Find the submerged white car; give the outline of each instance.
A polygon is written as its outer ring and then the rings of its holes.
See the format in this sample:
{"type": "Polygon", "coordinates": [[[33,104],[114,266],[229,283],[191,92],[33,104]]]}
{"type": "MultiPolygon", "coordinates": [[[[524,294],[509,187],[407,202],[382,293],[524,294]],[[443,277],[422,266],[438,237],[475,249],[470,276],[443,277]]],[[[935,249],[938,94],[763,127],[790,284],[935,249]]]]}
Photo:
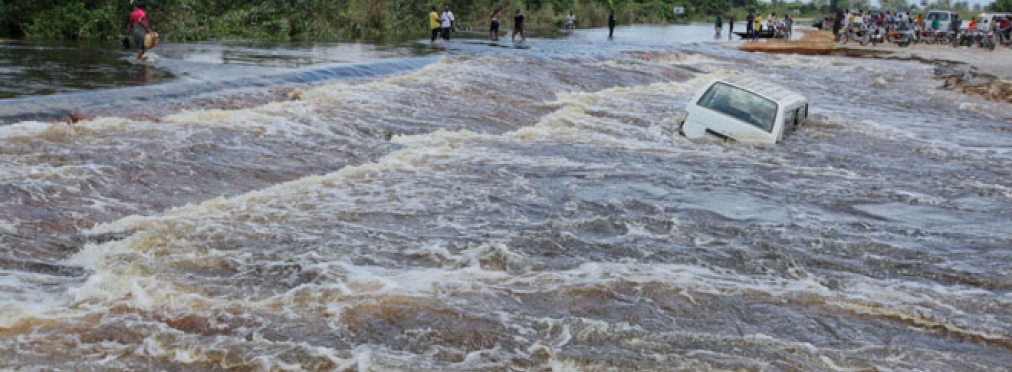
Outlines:
{"type": "Polygon", "coordinates": [[[785,135],[795,131],[803,125],[808,116],[808,102],[805,97],[786,88],[755,77],[745,76],[738,76],[732,78],[714,81],[701,90],[686,107],[687,115],[681,127],[682,134],[691,139],[705,138],[722,139],[732,139],[740,142],[762,144],[774,144],[783,139],[785,135]]]}

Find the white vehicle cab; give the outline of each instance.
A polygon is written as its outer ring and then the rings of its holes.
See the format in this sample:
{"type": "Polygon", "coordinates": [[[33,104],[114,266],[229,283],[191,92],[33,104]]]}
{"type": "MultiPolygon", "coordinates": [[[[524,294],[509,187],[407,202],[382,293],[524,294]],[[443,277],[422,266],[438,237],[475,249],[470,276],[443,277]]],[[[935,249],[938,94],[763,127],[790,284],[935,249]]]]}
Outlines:
{"type": "Polygon", "coordinates": [[[732,139],[740,142],[762,144],[774,144],[791,132],[795,131],[803,125],[808,116],[808,101],[805,97],[786,88],[755,77],[747,76],[737,76],[732,78],[714,81],[701,90],[686,107],[687,115],[681,127],[682,134],[691,139],[705,138],[722,139],[732,139]]]}
{"type": "Polygon", "coordinates": [[[948,31],[950,23],[956,13],[949,11],[935,10],[931,10],[926,13],[925,21],[926,23],[925,27],[930,28],[934,17],[938,17],[939,21],[939,31],[948,31]]]}

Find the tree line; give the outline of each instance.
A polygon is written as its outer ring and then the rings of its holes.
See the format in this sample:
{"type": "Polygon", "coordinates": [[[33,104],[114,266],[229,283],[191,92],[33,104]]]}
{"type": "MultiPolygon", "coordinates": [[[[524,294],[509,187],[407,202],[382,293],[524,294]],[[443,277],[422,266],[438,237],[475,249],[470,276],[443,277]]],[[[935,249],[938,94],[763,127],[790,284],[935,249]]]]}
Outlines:
{"type": "MultiPolygon", "coordinates": [[[[492,9],[501,8],[508,15],[519,8],[525,12],[529,26],[533,28],[557,28],[570,11],[576,15],[579,27],[596,27],[606,25],[609,11],[614,11],[620,23],[662,23],[709,19],[715,14],[732,15],[741,20],[749,9],[760,12],[796,10],[805,15],[818,16],[844,4],[867,4],[867,0],[818,0],[806,2],[774,0],[768,3],[755,0],[146,0],[151,25],[166,39],[183,41],[219,38],[270,40],[305,39],[318,40],[331,39],[396,38],[424,33],[426,29],[426,16],[431,6],[451,6],[462,29],[487,27],[487,18],[492,9]],[[684,15],[677,15],[672,11],[675,6],[685,9],[684,15]]],[[[0,36],[46,39],[95,40],[115,39],[126,31],[129,14],[138,0],[0,0],[0,36]]],[[[1012,0],[997,0],[993,10],[1012,10],[1012,0]]]]}
{"type": "MultiPolygon", "coordinates": [[[[431,6],[450,6],[463,28],[487,28],[487,18],[492,9],[501,8],[508,16],[516,9],[523,9],[532,28],[556,27],[569,12],[576,14],[580,28],[606,25],[609,11],[614,11],[621,23],[656,23],[682,21],[757,5],[756,0],[146,0],[151,25],[166,38],[174,40],[198,40],[214,38],[261,39],[344,39],[383,37],[401,37],[425,32],[427,14],[431,6]],[[676,6],[684,7],[686,15],[675,15],[672,10],[676,6]]],[[[0,36],[48,39],[114,39],[125,32],[129,14],[138,0],[0,0],[0,36]]]]}

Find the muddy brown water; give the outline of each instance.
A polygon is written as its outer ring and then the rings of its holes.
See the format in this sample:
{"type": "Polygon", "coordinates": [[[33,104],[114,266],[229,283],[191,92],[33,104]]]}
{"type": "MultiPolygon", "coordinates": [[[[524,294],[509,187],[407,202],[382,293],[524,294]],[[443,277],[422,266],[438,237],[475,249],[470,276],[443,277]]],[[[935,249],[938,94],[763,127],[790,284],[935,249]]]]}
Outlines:
{"type": "Polygon", "coordinates": [[[73,124],[25,121],[0,127],[0,369],[27,371],[89,370],[590,371],[825,371],[852,370],[1007,371],[1012,364],[1012,229],[1012,156],[1007,105],[939,90],[931,66],[903,61],[750,54],[711,41],[707,26],[619,28],[611,41],[598,30],[583,30],[563,39],[532,39],[525,45],[462,38],[415,61],[411,69],[356,79],[314,81],[294,99],[237,109],[182,111],[150,120],[105,117],[73,124]],[[675,133],[685,104],[706,82],[734,74],[758,74],[805,94],[812,102],[809,125],[777,147],[689,141],[675,133]]]}

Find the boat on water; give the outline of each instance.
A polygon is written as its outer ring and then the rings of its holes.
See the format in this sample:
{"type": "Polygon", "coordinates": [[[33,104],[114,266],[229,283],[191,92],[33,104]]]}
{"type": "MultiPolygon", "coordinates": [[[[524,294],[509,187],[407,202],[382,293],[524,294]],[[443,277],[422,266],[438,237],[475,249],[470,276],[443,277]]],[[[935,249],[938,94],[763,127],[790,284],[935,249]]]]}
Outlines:
{"type": "MultiPolygon", "coordinates": [[[[765,28],[764,30],[757,32],[757,38],[769,39],[770,38],[785,38],[786,34],[782,32],[770,30],[765,28]]],[[[734,34],[739,36],[742,39],[746,39],[751,38],[747,32],[734,32],[734,34]]]]}

